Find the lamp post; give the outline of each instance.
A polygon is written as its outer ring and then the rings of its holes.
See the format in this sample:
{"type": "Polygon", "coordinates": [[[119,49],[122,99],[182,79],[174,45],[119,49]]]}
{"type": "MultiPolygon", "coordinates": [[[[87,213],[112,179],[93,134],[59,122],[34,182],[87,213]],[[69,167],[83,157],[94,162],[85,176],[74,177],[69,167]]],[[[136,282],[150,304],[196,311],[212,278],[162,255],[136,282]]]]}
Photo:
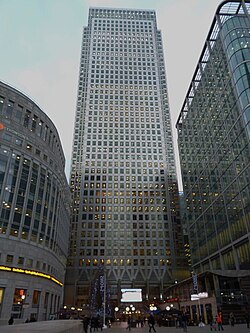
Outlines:
{"type": "Polygon", "coordinates": [[[106,272],[104,268],[104,276],[103,281],[104,279],[104,283],[103,294],[104,292],[103,299],[103,328],[105,329],[107,328],[106,321],[106,272]]]}
{"type": "Polygon", "coordinates": [[[118,306],[117,308],[116,306],[114,310],[115,310],[115,322],[117,319],[117,313],[119,310],[118,306]]]}
{"type": "Polygon", "coordinates": [[[23,318],[24,310],[24,303],[26,296],[24,293],[22,296],[21,294],[21,307],[20,318],[23,318]]]}

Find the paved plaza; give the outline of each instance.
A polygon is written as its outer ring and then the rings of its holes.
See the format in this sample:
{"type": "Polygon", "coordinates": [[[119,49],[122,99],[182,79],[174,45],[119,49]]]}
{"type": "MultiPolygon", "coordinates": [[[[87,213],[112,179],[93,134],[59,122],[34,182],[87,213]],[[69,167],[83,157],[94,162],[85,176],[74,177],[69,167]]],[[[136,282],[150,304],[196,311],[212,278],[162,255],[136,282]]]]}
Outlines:
{"type": "MultiPolygon", "coordinates": [[[[235,325],[234,329],[229,326],[224,326],[224,329],[225,333],[250,333],[250,329],[247,328],[245,323],[240,325],[235,325]]],[[[158,327],[156,324],[155,328],[157,333],[182,333],[183,329],[181,328],[169,327],[158,327]]],[[[194,332],[196,333],[201,332],[199,333],[206,332],[212,332],[210,331],[210,327],[211,326],[207,325],[205,327],[189,326],[187,328],[187,332],[190,333],[194,332]]],[[[124,333],[129,331],[127,330],[126,329],[126,323],[121,323],[120,325],[118,324],[114,325],[110,330],[110,333],[124,333]]],[[[130,333],[147,333],[149,332],[149,328],[147,325],[142,328],[131,328],[131,329],[130,333]]],[[[155,333],[152,330],[151,333],[155,333]]]]}
{"type": "MultiPolygon", "coordinates": [[[[56,321],[36,322],[37,323],[20,324],[9,326],[0,326],[0,333],[65,333],[83,333],[83,327],[81,322],[77,320],[54,320],[56,321]]],[[[127,325],[125,322],[114,324],[111,328],[107,328],[102,331],[102,333],[149,333],[149,328],[147,325],[141,328],[131,328],[131,332],[126,329],[127,325]]],[[[246,328],[246,324],[240,324],[232,328],[229,326],[224,326],[224,333],[250,333],[250,329],[246,328]]],[[[156,333],[183,333],[183,328],[167,327],[159,327],[155,325],[156,333]]],[[[206,326],[201,328],[196,326],[189,326],[187,329],[187,333],[211,333],[210,328],[207,324],[206,326]]],[[[101,332],[99,328],[99,332],[101,332]]]]}

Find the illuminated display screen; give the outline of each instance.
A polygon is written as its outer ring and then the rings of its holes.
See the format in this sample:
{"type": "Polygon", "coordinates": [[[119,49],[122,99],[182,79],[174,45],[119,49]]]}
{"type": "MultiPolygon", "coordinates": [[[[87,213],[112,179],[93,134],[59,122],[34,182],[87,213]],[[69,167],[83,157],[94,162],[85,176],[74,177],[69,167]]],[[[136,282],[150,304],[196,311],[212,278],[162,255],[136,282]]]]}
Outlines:
{"type": "Polygon", "coordinates": [[[142,289],[121,289],[122,296],[121,301],[122,302],[141,302],[142,300],[142,289]]]}

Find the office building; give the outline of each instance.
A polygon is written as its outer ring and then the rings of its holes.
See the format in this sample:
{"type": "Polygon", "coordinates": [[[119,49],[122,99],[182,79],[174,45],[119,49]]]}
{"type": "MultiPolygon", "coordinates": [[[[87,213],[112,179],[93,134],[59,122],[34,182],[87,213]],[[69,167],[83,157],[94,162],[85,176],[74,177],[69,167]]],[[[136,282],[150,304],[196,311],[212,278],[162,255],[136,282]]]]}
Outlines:
{"type": "Polygon", "coordinates": [[[0,82],[0,324],[7,324],[8,319],[13,315],[15,323],[26,320],[45,320],[59,311],[63,298],[63,287],[68,246],[69,224],[69,205],[70,195],[69,188],[64,172],[65,160],[58,133],[53,123],[43,111],[27,96],[7,84],[0,82]]]}
{"type": "Polygon", "coordinates": [[[120,300],[122,288],[141,288],[143,300],[162,299],[165,286],[173,283],[185,274],[183,262],[183,244],[179,214],[179,204],[174,155],[161,34],[157,27],[155,12],[150,10],[113,9],[105,8],[91,8],[89,12],[88,23],[83,32],[73,146],[71,174],[71,185],[73,205],[72,211],[70,248],[65,291],[65,304],[80,306],[90,304],[92,287],[99,270],[105,274],[111,301],[117,304],[120,300]]]}
{"type": "Polygon", "coordinates": [[[186,213],[189,232],[192,261],[194,272],[204,277],[206,272],[210,272],[202,285],[202,291],[208,291],[215,294],[218,308],[227,309],[234,305],[242,314],[250,295],[250,155],[250,73],[250,1],[224,1],[218,8],[203,49],[177,123],[179,148],[184,192],[187,209],[186,213]]]}

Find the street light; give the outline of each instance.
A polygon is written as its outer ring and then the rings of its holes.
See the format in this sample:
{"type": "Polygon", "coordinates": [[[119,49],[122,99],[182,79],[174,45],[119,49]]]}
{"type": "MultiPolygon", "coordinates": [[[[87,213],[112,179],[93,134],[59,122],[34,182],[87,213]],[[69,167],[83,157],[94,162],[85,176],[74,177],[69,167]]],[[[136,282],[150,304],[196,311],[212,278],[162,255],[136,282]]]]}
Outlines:
{"type": "Polygon", "coordinates": [[[24,293],[22,296],[21,294],[21,309],[20,318],[23,318],[24,306],[23,307],[26,296],[24,293]]]}
{"type": "Polygon", "coordinates": [[[155,304],[150,304],[149,308],[151,312],[152,311],[156,311],[157,310],[157,306],[156,308],[155,304]]]}
{"type": "Polygon", "coordinates": [[[118,306],[117,308],[116,306],[114,310],[115,310],[115,320],[117,320],[117,313],[119,310],[118,306]]]}

